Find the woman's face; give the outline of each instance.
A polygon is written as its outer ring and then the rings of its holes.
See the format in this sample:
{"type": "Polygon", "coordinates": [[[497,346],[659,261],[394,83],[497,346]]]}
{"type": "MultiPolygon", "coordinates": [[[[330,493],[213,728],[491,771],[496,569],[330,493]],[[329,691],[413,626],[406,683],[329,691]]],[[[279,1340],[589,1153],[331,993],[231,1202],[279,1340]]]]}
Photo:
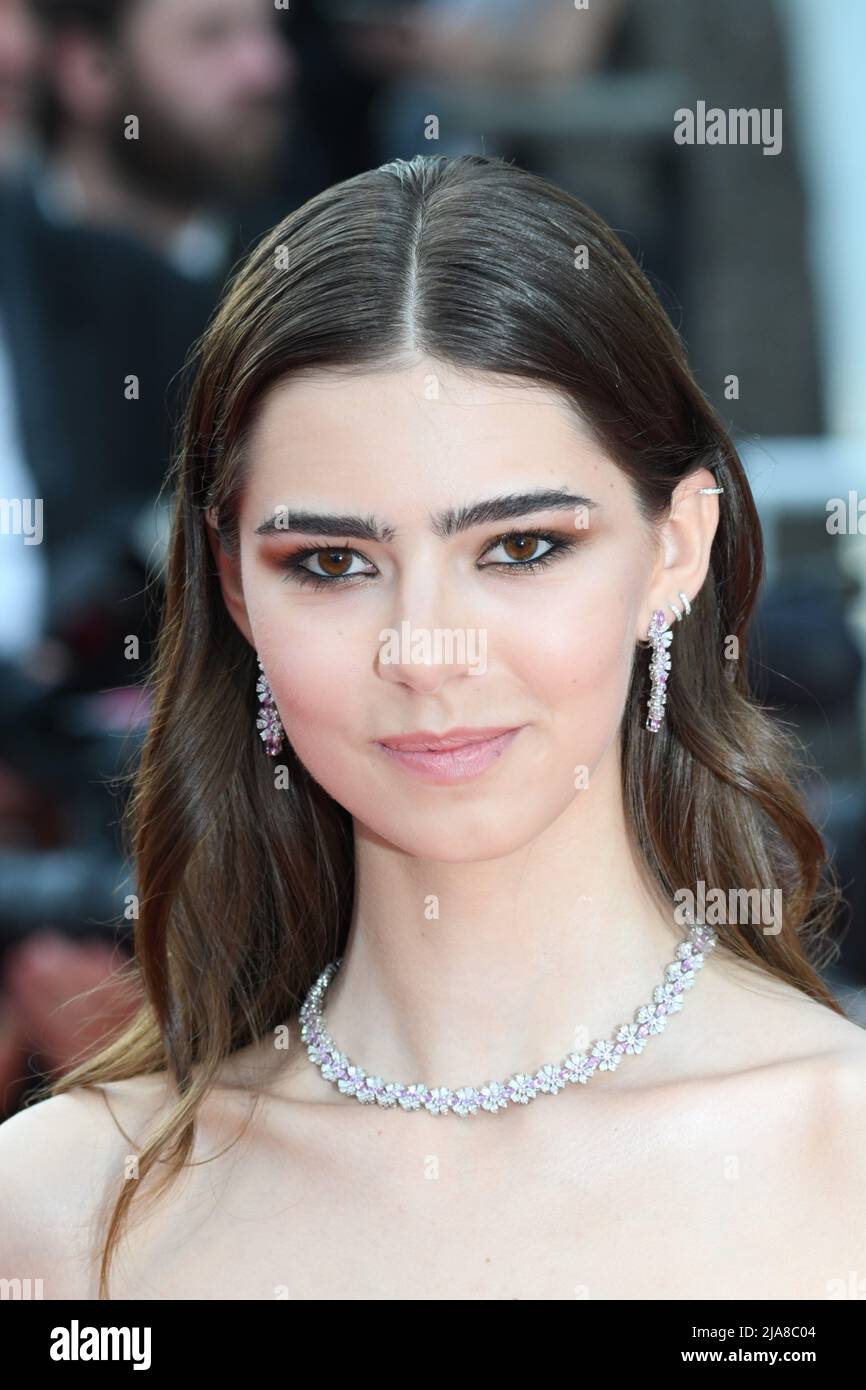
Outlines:
{"type": "Polygon", "coordinates": [[[627,477],[587,438],[556,394],[530,385],[463,373],[427,360],[412,369],[342,378],[311,376],[274,387],[265,398],[251,435],[248,479],[240,507],[240,560],[219,554],[224,594],[235,619],[262,659],[289,742],[314,779],[368,831],[416,856],[452,861],[504,856],[534,839],[570,805],[616,740],[638,639],[646,635],[657,537],[639,514],[627,477]],[[519,729],[519,733],[464,753],[395,757],[379,741],[420,732],[442,734],[454,729],[519,729]],[[547,493],[540,507],[529,499],[508,506],[508,499],[547,493]]]}

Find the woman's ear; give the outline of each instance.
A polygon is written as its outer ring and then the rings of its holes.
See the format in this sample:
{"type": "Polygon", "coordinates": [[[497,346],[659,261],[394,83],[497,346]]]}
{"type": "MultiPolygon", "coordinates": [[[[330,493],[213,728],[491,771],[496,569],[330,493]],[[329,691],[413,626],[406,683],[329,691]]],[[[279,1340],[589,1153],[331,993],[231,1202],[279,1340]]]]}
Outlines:
{"type": "Polygon", "coordinates": [[[206,532],[214,559],[223,597],[226,607],[235,623],[250,644],[255,649],[255,643],[249,621],[243,591],[239,549],[237,554],[233,556],[224,548],[219,534],[216,514],[211,507],[205,512],[206,532]]]}
{"type": "Polygon", "coordinates": [[[668,519],[659,527],[659,557],[650,577],[645,610],[641,615],[643,629],[638,636],[644,639],[651,612],[657,609],[664,610],[669,620],[672,616],[667,605],[671,599],[678,604],[681,590],[692,602],[703,585],[708,571],[711,549],[719,518],[719,495],[702,493],[698,489],[716,486],[716,479],[708,469],[702,468],[685,477],[673,491],[668,519]]]}

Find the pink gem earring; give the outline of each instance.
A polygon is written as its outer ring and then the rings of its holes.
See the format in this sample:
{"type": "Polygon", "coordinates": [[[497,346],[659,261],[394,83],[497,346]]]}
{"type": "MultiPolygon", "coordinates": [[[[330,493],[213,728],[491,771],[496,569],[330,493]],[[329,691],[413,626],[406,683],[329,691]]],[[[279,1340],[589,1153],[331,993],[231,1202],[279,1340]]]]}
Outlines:
{"type": "Polygon", "coordinates": [[[261,659],[257,656],[260,672],[256,687],[261,706],[256,723],[268,754],[273,757],[277,756],[283,744],[284,730],[276,706],[269,682],[262,666],[261,659]]]}
{"type": "MultiPolygon", "coordinates": [[[[665,712],[668,676],[671,668],[671,657],[668,651],[672,641],[672,633],[663,610],[653,611],[648,628],[648,638],[653,650],[650,664],[651,690],[648,702],[648,714],[645,727],[652,732],[658,732],[665,712]]],[[[674,614],[677,622],[682,620],[683,612],[675,602],[669,600],[668,606],[674,614]]],[[[679,595],[687,615],[691,612],[691,605],[685,593],[680,590],[679,595]]]]}

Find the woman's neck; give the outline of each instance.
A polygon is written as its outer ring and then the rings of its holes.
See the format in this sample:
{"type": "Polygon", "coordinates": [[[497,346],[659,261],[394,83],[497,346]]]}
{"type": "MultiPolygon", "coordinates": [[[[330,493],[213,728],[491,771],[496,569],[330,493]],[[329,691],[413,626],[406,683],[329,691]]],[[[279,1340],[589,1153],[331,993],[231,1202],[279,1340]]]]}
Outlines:
{"type": "Polygon", "coordinates": [[[687,929],[676,924],[673,903],[667,915],[641,875],[628,839],[614,757],[594,769],[591,787],[577,793],[564,814],[528,846],[487,862],[432,862],[413,857],[356,827],[356,886],[353,918],[342,965],[325,997],[325,1022],[334,1044],[355,1063],[389,1081],[446,1086],[478,1085],[552,1062],[610,1035],[652,996],[687,929]]]}

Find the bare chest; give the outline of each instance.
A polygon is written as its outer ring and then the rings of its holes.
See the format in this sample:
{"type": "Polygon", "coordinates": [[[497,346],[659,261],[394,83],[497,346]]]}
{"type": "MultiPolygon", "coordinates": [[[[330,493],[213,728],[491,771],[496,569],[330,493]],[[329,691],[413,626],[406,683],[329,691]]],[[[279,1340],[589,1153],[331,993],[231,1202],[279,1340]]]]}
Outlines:
{"type": "Polygon", "coordinates": [[[596,1108],[589,1123],[576,1106],[537,1137],[503,1126],[497,1135],[443,1129],[448,1120],[392,1114],[332,1117],[332,1128],[283,1145],[252,1143],[189,1176],[134,1238],[113,1282],[113,1296],[136,1298],[450,1300],[778,1298],[828,1299],[865,1263],[864,1239],[833,1200],[833,1173],[814,1171],[803,1116],[786,1132],[739,1109],[674,1107],[661,1116],[645,1109],[596,1108]]]}

